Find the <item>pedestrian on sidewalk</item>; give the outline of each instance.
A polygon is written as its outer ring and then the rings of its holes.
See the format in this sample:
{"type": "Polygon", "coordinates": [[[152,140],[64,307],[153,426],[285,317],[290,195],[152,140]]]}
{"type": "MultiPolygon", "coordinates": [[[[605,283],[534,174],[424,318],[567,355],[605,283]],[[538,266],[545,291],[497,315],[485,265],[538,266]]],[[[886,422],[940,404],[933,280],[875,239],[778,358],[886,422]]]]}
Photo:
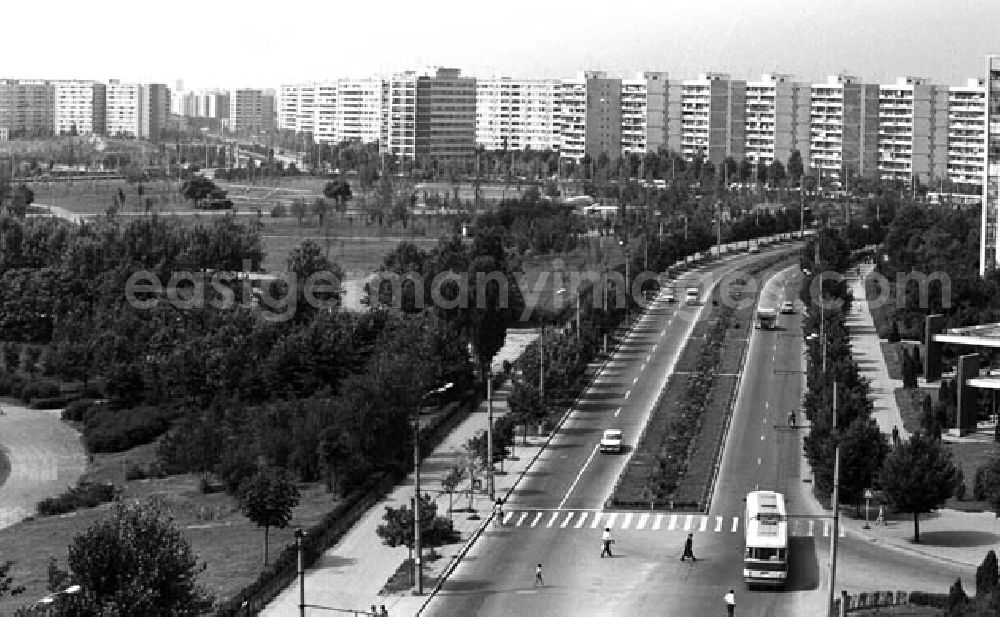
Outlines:
{"type": "Polygon", "coordinates": [[[725,594],[723,598],[725,606],[726,606],[727,616],[731,617],[734,615],[735,605],[735,593],[733,589],[730,589],[728,593],[725,594]]]}
{"type": "Polygon", "coordinates": [[[534,585],[544,587],[544,581],[542,573],[542,564],[538,563],[535,570],[535,576],[534,585]]]}
{"type": "Polygon", "coordinates": [[[791,428],[796,428],[796,413],[794,410],[789,412],[789,417],[788,421],[790,429],[791,428]]]}
{"type": "Polygon", "coordinates": [[[886,525],[884,513],[884,506],[880,505],[878,515],[876,521],[877,524],[881,524],[882,526],[886,525]]]}
{"type": "Polygon", "coordinates": [[[611,550],[611,546],[614,541],[611,534],[610,528],[605,528],[605,529],[602,535],[603,548],[600,557],[603,558],[606,553],[609,558],[613,557],[611,550]]]}
{"type": "Polygon", "coordinates": [[[697,560],[693,552],[693,534],[689,533],[685,542],[682,556],[681,557],[681,561],[683,561],[689,557],[693,561],[697,561],[697,560]]]}
{"type": "Polygon", "coordinates": [[[380,605],[380,608],[379,617],[389,617],[389,615],[386,609],[385,605],[380,605]]]}
{"type": "Polygon", "coordinates": [[[497,498],[495,504],[494,508],[495,512],[495,518],[494,523],[499,525],[503,525],[503,503],[504,503],[502,498],[497,498]]]}
{"type": "Polygon", "coordinates": [[[370,610],[371,608],[371,615],[375,617],[378,617],[379,613],[376,607],[376,605],[371,605],[370,610]]]}

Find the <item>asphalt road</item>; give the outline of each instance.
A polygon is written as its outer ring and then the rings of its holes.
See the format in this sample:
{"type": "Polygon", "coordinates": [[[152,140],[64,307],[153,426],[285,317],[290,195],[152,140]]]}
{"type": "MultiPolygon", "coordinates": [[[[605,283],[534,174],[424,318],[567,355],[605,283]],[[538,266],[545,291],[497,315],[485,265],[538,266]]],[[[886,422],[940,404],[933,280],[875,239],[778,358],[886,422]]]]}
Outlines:
{"type": "MultiPolygon", "coordinates": [[[[704,284],[699,305],[670,304],[661,299],[655,302],[583,398],[580,405],[508,501],[503,526],[496,526],[479,540],[424,613],[430,615],[590,615],[661,613],[692,585],[705,586],[702,563],[678,562],[686,529],[703,535],[729,536],[738,558],[742,534],[732,528],[739,509],[704,516],[683,514],[603,512],[603,505],[628,457],[596,452],[603,428],[622,428],[627,445],[635,442],[709,294],[704,284]],[[600,558],[600,531],[606,526],[615,529],[614,558],[600,558]],[[545,587],[534,587],[534,567],[542,562],[545,587]]],[[[715,274],[736,269],[759,257],[742,255],[710,266],[715,274]]],[[[729,545],[705,545],[702,558],[734,561],[729,545]]],[[[675,284],[683,291],[687,280],[704,275],[709,268],[685,274],[675,284]]]]}

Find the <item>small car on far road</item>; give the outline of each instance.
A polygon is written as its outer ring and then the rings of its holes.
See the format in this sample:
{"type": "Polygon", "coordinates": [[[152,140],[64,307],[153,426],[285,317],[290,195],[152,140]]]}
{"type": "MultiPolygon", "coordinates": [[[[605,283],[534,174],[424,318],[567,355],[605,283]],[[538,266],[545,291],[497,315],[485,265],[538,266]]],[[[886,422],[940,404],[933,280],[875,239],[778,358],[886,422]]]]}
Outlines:
{"type": "Polygon", "coordinates": [[[792,301],[784,301],[781,305],[780,312],[783,314],[794,314],[795,312],[794,305],[792,301]]]}
{"type": "Polygon", "coordinates": [[[618,453],[622,452],[623,446],[623,435],[621,429],[605,429],[600,444],[600,452],[609,452],[618,453]]]}
{"type": "Polygon", "coordinates": [[[670,288],[665,291],[665,298],[666,302],[671,303],[676,302],[676,297],[674,289],[670,288]]]}

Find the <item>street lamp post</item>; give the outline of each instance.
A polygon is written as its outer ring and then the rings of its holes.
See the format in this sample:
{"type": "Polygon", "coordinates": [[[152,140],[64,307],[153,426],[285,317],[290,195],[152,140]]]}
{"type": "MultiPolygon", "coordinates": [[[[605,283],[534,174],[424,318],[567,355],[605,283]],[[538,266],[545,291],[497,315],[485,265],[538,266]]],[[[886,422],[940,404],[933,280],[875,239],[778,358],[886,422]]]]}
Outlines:
{"type": "Polygon", "coordinates": [[[495,500],[493,456],[493,410],[492,387],[492,362],[488,362],[486,367],[488,423],[487,430],[487,487],[489,498],[491,503],[495,500]]]}
{"type": "Polygon", "coordinates": [[[872,489],[866,489],[864,494],[865,502],[865,522],[864,529],[870,529],[869,518],[870,504],[871,500],[874,496],[872,489]]]}
{"type": "Polygon", "coordinates": [[[414,466],[414,493],[415,497],[413,509],[414,527],[414,564],[416,589],[415,593],[419,595],[423,593],[421,548],[420,467],[419,440],[419,419],[421,407],[428,396],[445,392],[452,387],[453,383],[449,382],[439,388],[425,393],[421,398],[417,406],[414,416],[414,439],[413,444],[414,466]]]}
{"type": "Polygon", "coordinates": [[[297,572],[299,580],[299,607],[300,617],[306,617],[305,588],[305,572],[302,539],[307,534],[300,528],[296,528],[294,534],[297,553],[297,572]]]}
{"type": "Polygon", "coordinates": [[[832,433],[837,442],[835,452],[832,505],[833,511],[833,520],[830,544],[830,585],[828,599],[828,605],[831,617],[835,617],[834,608],[834,601],[836,574],[836,566],[839,530],[839,491],[840,457],[841,451],[837,429],[837,381],[833,382],[832,429],[832,433]]]}
{"type": "Polygon", "coordinates": [[[630,323],[630,254],[626,235],[626,239],[620,240],[619,243],[624,249],[625,253],[625,292],[626,296],[625,300],[626,316],[625,324],[627,328],[630,323]]]}

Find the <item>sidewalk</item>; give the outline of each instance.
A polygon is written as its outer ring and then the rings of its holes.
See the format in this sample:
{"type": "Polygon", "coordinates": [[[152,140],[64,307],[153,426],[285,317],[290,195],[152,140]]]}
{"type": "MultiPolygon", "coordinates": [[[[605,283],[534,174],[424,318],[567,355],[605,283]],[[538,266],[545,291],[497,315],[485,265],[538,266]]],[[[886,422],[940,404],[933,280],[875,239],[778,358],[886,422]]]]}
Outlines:
{"type": "Polygon", "coordinates": [[[853,355],[858,365],[861,376],[869,380],[874,410],[872,416],[876,419],[882,433],[890,435],[894,427],[898,428],[900,439],[905,440],[910,436],[904,426],[895,397],[895,388],[902,388],[902,380],[891,380],[881,349],[880,341],[869,308],[863,280],[874,268],[874,264],[860,264],[861,277],[847,276],[854,299],[851,313],[845,321],[850,333],[850,342],[853,355]]]}

